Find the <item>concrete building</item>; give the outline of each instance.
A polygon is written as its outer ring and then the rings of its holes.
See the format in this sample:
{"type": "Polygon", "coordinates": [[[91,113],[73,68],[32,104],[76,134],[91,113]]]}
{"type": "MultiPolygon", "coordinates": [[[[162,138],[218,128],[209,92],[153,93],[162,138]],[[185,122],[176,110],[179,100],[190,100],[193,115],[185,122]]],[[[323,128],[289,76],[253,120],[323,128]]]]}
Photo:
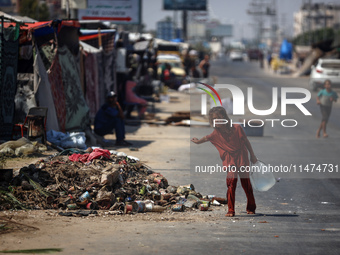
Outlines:
{"type": "Polygon", "coordinates": [[[310,3],[312,1],[304,2],[301,7],[299,12],[294,13],[294,36],[299,35],[305,32],[324,28],[329,27],[329,28],[340,29],[340,4],[310,3]]]}
{"type": "Polygon", "coordinates": [[[166,20],[165,21],[161,21],[157,22],[157,30],[156,32],[157,36],[155,37],[165,40],[170,41],[170,40],[175,38],[175,30],[173,22],[169,20],[170,21],[166,20]]]}

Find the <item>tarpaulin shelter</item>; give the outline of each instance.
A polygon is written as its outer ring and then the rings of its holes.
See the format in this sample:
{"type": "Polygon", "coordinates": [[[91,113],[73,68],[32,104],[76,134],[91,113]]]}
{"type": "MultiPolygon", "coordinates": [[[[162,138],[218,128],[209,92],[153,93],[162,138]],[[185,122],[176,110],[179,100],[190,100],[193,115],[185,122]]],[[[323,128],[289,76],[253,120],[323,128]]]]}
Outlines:
{"type": "Polygon", "coordinates": [[[290,44],[285,38],[282,42],[280,49],[280,59],[287,60],[291,60],[292,58],[292,54],[293,50],[291,42],[290,44]]]}
{"type": "Polygon", "coordinates": [[[71,21],[53,20],[53,21],[33,23],[23,28],[24,32],[23,35],[28,40],[32,37],[34,56],[34,89],[36,101],[39,106],[48,107],[47,130],[66,131],[82,131],[89,127],[90,122],[88,114],[89,110],[84,97],[80,79],[79,50],[79,43],[78,36],[80,24],[76,21],[71,21]]]}
{"type": "Polygon", "coordinates": [[[83,67],[86,71],[84,74],[84,88],[86,101],[90,107],[90,117],[94,118],[96,113],[105,101],[105,96],[109,91],[116,90],[116,79],[115,70],[116,66],[115,51],[116,29],[81,29],[79,39],[81,43],[82,51],[83,67]]]}

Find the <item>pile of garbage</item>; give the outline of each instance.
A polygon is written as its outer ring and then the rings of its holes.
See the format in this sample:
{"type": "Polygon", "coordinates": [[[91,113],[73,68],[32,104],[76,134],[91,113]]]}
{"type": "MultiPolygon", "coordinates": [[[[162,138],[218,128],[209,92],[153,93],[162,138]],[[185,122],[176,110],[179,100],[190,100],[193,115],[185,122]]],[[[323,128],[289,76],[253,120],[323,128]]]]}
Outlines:
{"type": "Polygon", "coordinates": [[[68,149],[20,169],[19,173],[13,178],[5,180],[0,180],[0,210],[17,209],[46,209],[79,210],[110,210],[117,214],[125,214],[141,212],[162,212],[166,210],[183,211],[188,208],[196,208],[203,211],[210,210],[210,204],[219,205],[227,203],[226,198],[219,198],[212,196],[204,196],[197,192],[192,184],[180,186],[169,185],[167,180],[162,174],[154,172],[137,158],[129,156],[122,152],[110,151],[98,148],[93,150],[68,149]]]}

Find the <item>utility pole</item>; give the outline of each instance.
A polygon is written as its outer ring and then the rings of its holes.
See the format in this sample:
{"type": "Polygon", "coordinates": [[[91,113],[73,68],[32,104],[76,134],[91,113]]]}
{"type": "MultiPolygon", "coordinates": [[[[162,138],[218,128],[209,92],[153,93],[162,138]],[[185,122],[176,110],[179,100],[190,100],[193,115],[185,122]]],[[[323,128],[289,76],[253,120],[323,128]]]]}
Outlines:
{"type": "Polygon", "coordinates": [[[249,5],[249,9],[247,11],[248,14],[253,16],[255,21],[258,27],[257,40],[260,44],[263,39],[264,24],[266,16],[272,17],[271,18],[270,38],[274,41],[275,35],[275,33],[273,33],[276,28],[276,12],[277,14],[276,5],[276,0],[252,0],[249,5]]]}
{"type": "Polygon", "coordinates": [[[187,41],[187,10],[183,10],[182,19],[183,35],[184,42],[185,41],[187,41]]]}

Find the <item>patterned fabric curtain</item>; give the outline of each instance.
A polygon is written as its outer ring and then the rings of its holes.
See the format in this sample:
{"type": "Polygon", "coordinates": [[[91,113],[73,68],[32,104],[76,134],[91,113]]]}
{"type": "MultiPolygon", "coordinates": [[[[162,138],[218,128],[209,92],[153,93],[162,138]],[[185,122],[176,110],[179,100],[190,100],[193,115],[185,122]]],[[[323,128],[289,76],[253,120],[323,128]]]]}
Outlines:
{"type": "Polygon", "coordinates": [[[70,51],[66,46],[61,46],[63,47],[58,47],[58,51],[59,63],[61,67],[64,90],[65,95],[66,109],[66,120],[65,127],[66,131],[79,131],[84,130],[89,127],[90,122],[89,113],[89,109],[86,103],[81,87],[80,75],[77,68],[77,64],[74,57],[70,51]]]}
{"type": "Polygon", "coordinates": [[[18,62],[19,40],[18,41],[19,33],[19,26],[18,23],[15,27],[11,27],[5,28],[0,26],[0,73],[0,139],[7,140],[11,139],[13,124],[13,120],[15,109],[15,103],[14,101],[16,92],[17,84],[17,66],[18,62]]]}

